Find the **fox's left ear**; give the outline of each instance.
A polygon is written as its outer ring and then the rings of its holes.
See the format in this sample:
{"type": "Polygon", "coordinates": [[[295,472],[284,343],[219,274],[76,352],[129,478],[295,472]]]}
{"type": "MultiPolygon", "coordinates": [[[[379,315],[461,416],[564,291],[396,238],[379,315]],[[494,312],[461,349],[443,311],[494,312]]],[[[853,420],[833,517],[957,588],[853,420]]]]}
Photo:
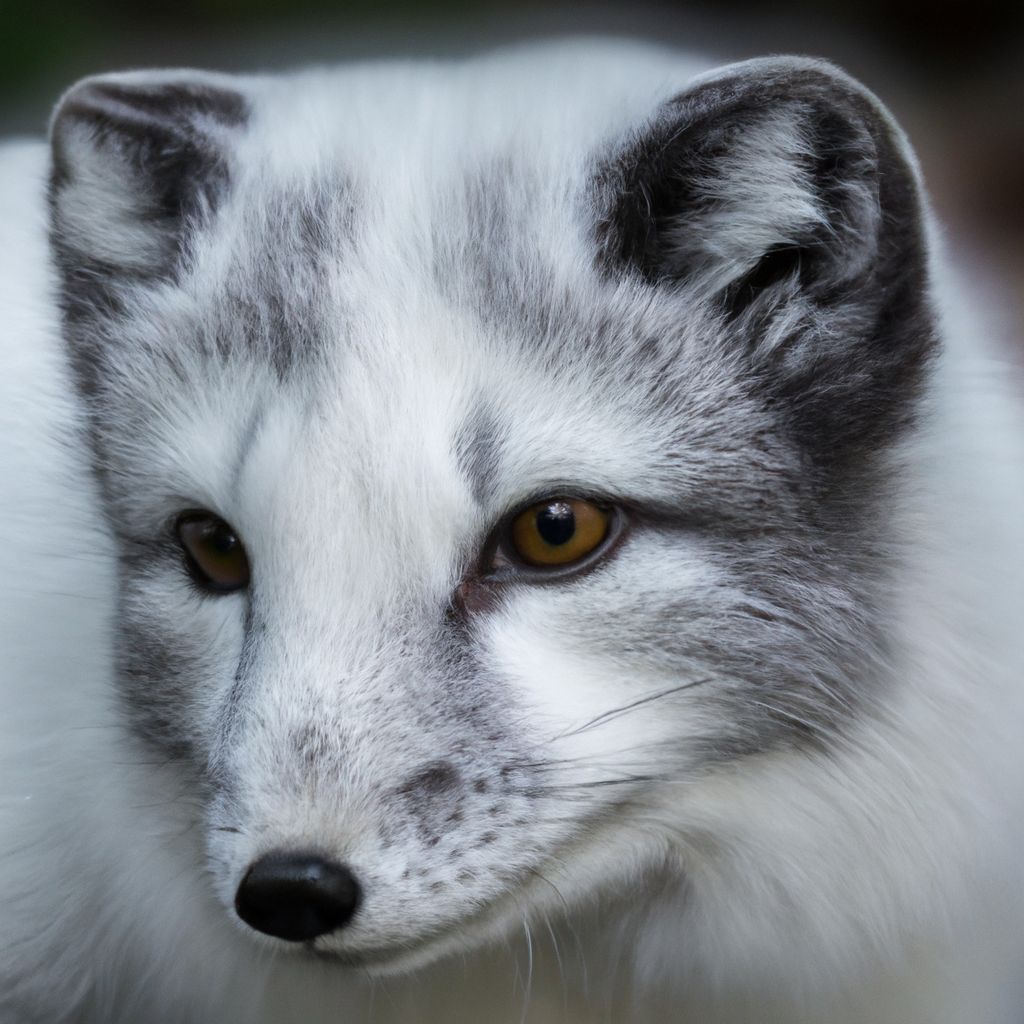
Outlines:
{"type": "Polygon", "coordinates": [[[53,242],[65,274],[101,288],[115,278],[153,279],[173,276],[180,261],[190,227],[210,211],[229,176],[230,139],[247,118],[247,102],[225,77],[188,71],[126,73],[85,79],[70,89],[61,100],[51,121],[52,167],[51,192],[53,242]]]}
{"type": "Polygon", "coordinates": [[[695,304],[719,315],[721,343],[748,362],[750,379],[816,453],[828,461],[879,442],[914,411],[913,392],[936,341],[929,299],[926,211],[915,161],[895,121],[866,89],[829,64],[805,58],[766,58],[729,66],[670,101],[620,146],[597,177],[602,196],[599,232],[603,264],[612,275],[626,275],[681,297],[680,316],[691,314],[695,304]]]}

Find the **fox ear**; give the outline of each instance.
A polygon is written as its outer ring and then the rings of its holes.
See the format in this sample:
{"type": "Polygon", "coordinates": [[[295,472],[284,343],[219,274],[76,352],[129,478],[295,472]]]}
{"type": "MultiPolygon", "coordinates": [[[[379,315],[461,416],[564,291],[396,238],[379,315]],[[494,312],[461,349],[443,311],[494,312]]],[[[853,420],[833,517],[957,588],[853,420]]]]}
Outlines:
{"type": "Polygon", "coordinates": [[[84,79],[61,99],[50,124],[53,166],[51,185],[52,237],[64,274],[86,278],[96,285],[112,277],[147,278],[172,277],[180,261],[190,225],[209,211],[227,180],[230,136],[247,118],[244,96],[226,84],[227,79],[195,72],[136,72],[84,79]]]}
{"type": "Polygon", "coordinates": [[[808,441],[836,456],[845,447],[874,443],[879,430],[910,414],[910,391],[935,343],[929,302],[924,201],[913,156],[889,114],[866,90],[829,64],[804,58],[767,58],[730,66],[664,105],[650,122],[623,144],[598,178],[604,193],[599,230],[603,261],[612,273],[636,277],[719,313],[726,345],[737,346],[752,363],[752,377],[808,441]]]}
{"type": "Polygon", "coordinates": [[[894,248],[921,247],[918,187],[910,157],[889,115],[864,89],[825,62],[796,58],[767,58],[730,66],[667,104],[615,155],[614,202],[605,223],[607,255],[652,281],[681,281],[702,294],[717,294],[734,306],[754,299],[760,288],[787,279],[797,269],[801,285],[827,287],[854,281],[886,259],[899,260],[894,248]]]}

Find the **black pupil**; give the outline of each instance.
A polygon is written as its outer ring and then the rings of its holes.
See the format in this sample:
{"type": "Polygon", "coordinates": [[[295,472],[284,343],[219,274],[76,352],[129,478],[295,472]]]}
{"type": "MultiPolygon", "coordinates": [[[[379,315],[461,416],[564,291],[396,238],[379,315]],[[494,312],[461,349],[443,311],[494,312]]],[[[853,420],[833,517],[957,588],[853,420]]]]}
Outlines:
{"type": "Polygon", "coordinates": [[[205,540],[219,555],[229,555],[233,550],[236,543],[236,538],[229,528],[221,523],[213,525],[206,533],[205,540]]]}
{"type": "Polygon", "coordinates": [[[538,512],[536,518],[536,525],[538,533],[545,543],[554,547],[562,545],[572,538],[576,530],[574,513],[570,505],[565,502],[554,502],[538,512]]]}

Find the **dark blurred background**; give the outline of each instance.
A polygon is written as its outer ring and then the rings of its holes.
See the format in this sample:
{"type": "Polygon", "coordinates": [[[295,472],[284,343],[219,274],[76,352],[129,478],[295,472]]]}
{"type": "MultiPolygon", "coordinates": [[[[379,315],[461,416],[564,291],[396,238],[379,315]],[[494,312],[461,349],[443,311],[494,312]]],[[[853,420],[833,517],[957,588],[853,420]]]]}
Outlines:
{"type": "Polygon", "coordinates": [[[1024,323],[1024,0],[978,0],[917,5],[883,0],[780,0],[770,6],[750,0],[596,4],[478,0],[156,0],[146,3],[106,0],[90,3],[0,0],[0,135],[43,132],[51,104],[69,83],[84,74],[127,67],[192,65],[229,70],[278,68],[384,55],[455,55],[530,37],[598,33],[638,36],[709,52],[726,60],[773,52],[798,52],[830,57],[870,85],[897,113],[918,149],[935,202],[955,241],[959,261],[1001,291],[1017,327],[1024,323]]]}

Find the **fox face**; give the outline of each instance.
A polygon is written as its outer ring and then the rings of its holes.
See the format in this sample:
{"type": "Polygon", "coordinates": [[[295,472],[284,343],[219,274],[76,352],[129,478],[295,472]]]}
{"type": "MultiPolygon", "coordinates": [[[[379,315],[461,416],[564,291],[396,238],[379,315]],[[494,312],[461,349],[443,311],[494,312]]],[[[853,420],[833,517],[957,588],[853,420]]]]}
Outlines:
{"type": "Polygon", "coordinates": [[[688,81],[670,55],[646,53],[643,68],[596,47],[579,76],[566,73],[578,53],[549,53],[530,89],[516,90],[524,71],[505,57],[445,69],[396,66],[268,79],[164,71],[89,78],[66,94],[53,120],[52,234],[70,359],[85,409],[93,460],[120,555],[117,697],[126,729],[195,799],[213,891],[245,932],[379,972],[395,971],[514,932],[524,921],[618,897],[669,905],[693,927],[693,957],[770,955],[782,935],[840,949],[866,928],[832,845],[860,843],[831,770],[896,684],[887,584],[894,562],[888,522],[901,442],[915,427],[937,342],[927,294],[927,248],[917,174],[900,133],[866,91],[824,63],[785,58],[748,62],[688,81]],[[782,825],[799,820],[804,842],[792,844],[782,825]]]}

